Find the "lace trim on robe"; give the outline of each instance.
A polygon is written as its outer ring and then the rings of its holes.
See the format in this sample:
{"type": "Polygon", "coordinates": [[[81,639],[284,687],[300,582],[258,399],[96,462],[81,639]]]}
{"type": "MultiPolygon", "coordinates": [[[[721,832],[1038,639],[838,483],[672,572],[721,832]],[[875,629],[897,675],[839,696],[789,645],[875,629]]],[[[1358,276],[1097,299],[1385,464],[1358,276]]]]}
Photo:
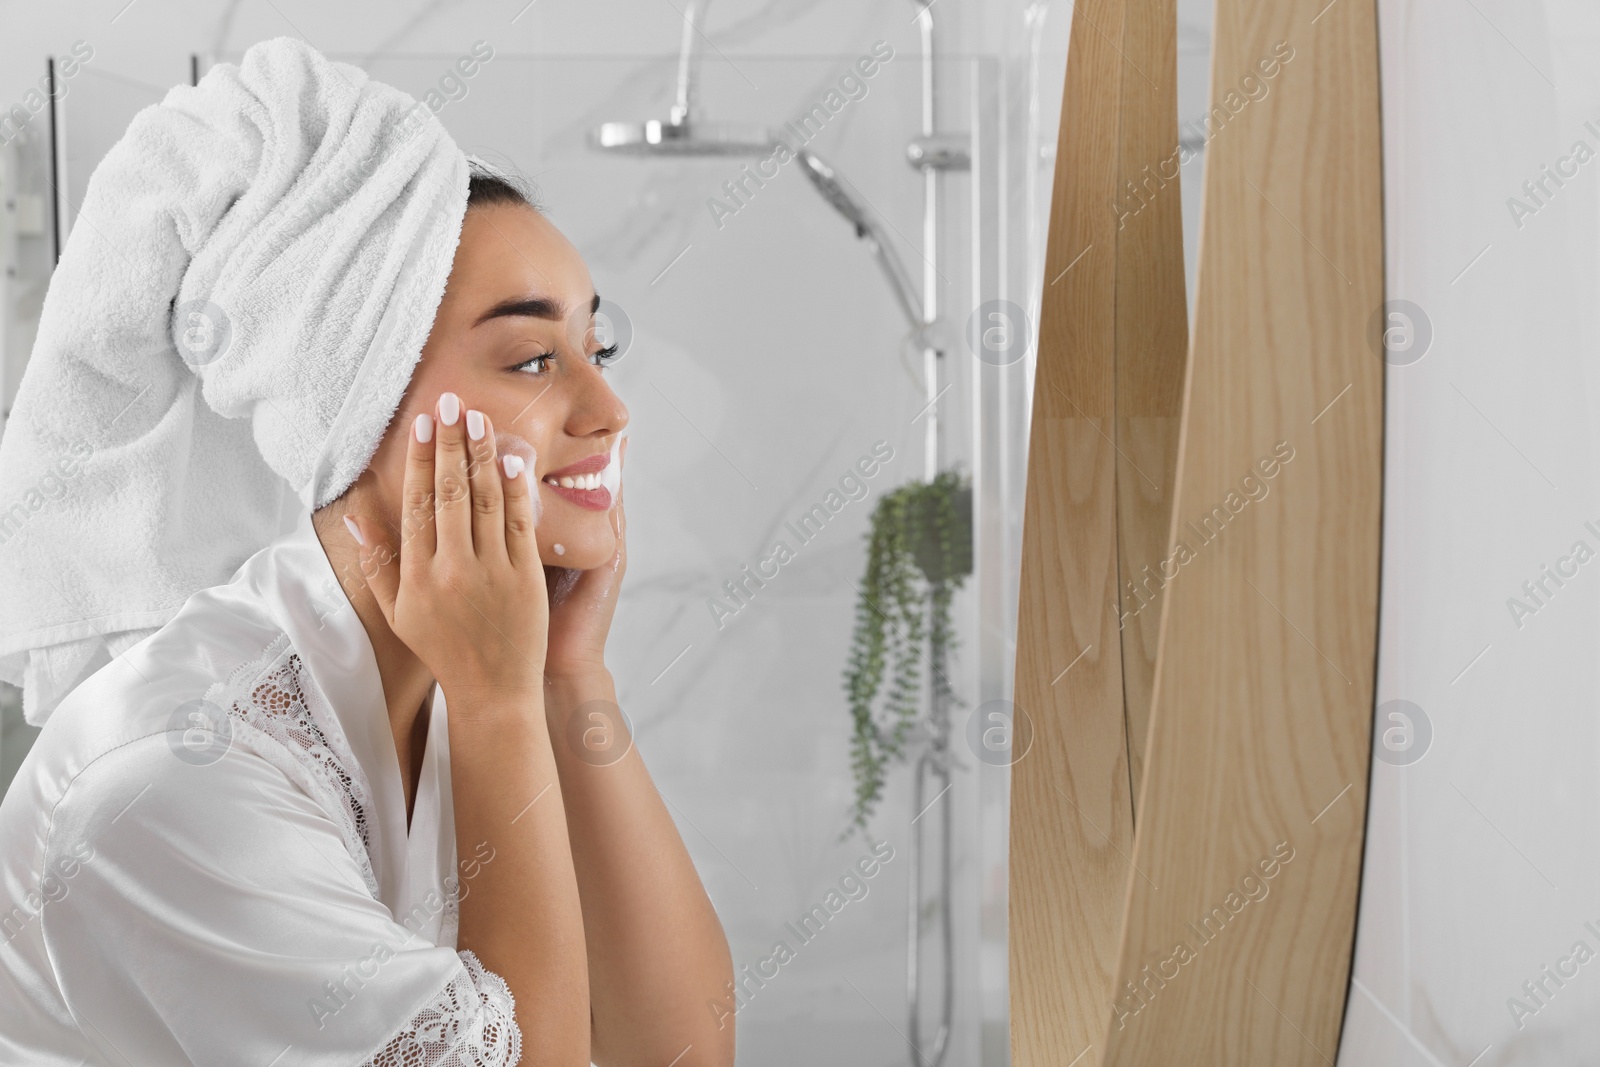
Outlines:
{"type": "Polygon", "coordinates": [[[361,1067],[513,1067],[521,1061],[521,1034],[515,1019],[514,998],[503,979],[485,968],[471,951],[461,951],[462,969],[387,1045],[361,1067]]]}
{"type": "Polygon", "coordinates": [[[212,685],[204,699],[225,711],[235,721],[234,734],[310,794],[321,799],[360,870],[368,891],[376,898],[379,888],[371,865],[367,812],[371,805],[370,787],[324,699],[286,635],[280,635],[256,661],[240,666],[228,680],[212,685]],[[264,735],[276,745],[249,744],[254,735],[264,735]]]}

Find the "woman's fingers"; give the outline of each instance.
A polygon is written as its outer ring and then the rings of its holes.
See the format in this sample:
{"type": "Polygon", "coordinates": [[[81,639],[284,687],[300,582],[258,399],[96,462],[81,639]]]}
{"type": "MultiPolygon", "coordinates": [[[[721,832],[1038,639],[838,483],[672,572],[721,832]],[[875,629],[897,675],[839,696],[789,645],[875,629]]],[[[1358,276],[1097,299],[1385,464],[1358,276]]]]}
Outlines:
{"type": "Polygon", "coordinates": [[[446,392],[440,395],[437,407],[436,444],[434,463],[434,522],[436,533],[436,550],[439,555],[466,561],[474,555],[469,467],[463,406],[457,394],[446,392]]]}
{"type": "Polygon", "coordinates": [[[436,549],[434,507],[435,473],[434,417],[428,413],[420,413],[414,419],[410,435],[402,495],[401,537],[406,560],[423,564],[432,559],[436,549]]]}
{"type": "Polygon", "coordinates": [[[455,393],[441,393],[432,417],[414,420],[404,479],[405,530],[395,535],[373,520],[351,515],[351,531],[362,544],[362,571],[396,635],[423,661],[446,692],[536,689],[547,654],[548,624],[543,570],[536,566],[523,571],[511,567],[507,550],[508,522],[520,553],[538,556],[531,543],[536,503],[530,508],[530,472],[497,463],[499,446],[488,418],[480,411],[468,410],[455,393]]]}
{"type": "Polygon", "coordinates": [[[468,410],[464,422],[467,433],[467,448],[470,460],[469,474],[472,503],[472,538],[478,558],[486,563],[506,561],[505,518],[502,473],[496,462],[496,449],[493,427],[487,415],[477,410],[468,410]]]}
{"type": "Polygon", "coordinates": [[[526,461],[521,455],[509,452],[499,459],[504,498],[504,531],[505,547],[510,562],[518,571],[537,570],[541,565],[536,540],[537,510],[534,466],[536,457],[531,455],[526,461]]]}

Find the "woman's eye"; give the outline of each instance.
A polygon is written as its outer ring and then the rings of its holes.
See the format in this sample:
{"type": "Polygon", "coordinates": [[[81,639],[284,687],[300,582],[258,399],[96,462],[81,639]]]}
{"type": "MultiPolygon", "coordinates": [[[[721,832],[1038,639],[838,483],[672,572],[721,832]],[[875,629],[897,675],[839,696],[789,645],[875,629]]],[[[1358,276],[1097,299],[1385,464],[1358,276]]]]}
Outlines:
{"type": "Polygon", "coordinates": [[[614,343],[593,353],[590,358],[598,366],[603,367],[609,364],[618,356],[619,348],[618,344],[614,343]]]}
{"type": "Polygon", "coordinates": [[[544,352],[537,354],[525,361],[514,366],[513,370],[524,372],[535,375],[541,375],[547,372],[549,361],[554,357],[554,353],[544,352]]]}

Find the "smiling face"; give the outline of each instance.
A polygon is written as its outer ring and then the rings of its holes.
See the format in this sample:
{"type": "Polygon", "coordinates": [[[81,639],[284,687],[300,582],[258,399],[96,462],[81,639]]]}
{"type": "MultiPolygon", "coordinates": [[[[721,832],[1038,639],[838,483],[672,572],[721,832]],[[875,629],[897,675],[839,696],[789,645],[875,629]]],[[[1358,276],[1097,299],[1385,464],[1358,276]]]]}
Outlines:
{"type": "Polygon", "coordinates": [[[416,413],[434,413],[440,393],[456,392],[464,409],[483,410],[495,429],[501,452],[518,451],[518,437],[534,448],[541,507],[536,539],[544,564],[583,570],[608,564],[616,549],[609,490],[601,485],[614,443],[629,419],[627,409],[602,377],[603,364],[615,354],[597,344],[593,320],[598,298],[584,262],[569,241],[539,212],[520,203],[469,205],[449,279],[428,340],[401,405],[363,478],[371,478],[392,514],[399,516],[407,438],[416,413]]]}

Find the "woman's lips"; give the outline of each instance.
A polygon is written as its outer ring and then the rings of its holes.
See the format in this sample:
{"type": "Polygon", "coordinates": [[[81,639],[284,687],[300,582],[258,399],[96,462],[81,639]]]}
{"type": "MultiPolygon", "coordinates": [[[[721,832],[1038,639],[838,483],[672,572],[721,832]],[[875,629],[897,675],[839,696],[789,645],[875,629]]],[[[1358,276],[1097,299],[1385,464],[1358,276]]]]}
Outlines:
{"type": "Polygon", "coordinates": [[[598,473],[604,470],[610,462],[610,453],[601,452],[590,456],[580,461],[558,470],[548,472],[545,477],[550,478],[573,477],[598,473]]]}
{"type": "Polygon", "coordinates": [[[584,508],[597,511],[607,511],[612,505],[612,493],[603,483],[602,473],[611,461],[611,455],[607,452],[593,455],[559,470],[547,473],[542,480],[542,484],[564,499],[584,508]],[[562,481],[573,482],[573,485],[561,485],[562,481]]]}
{"type": "Polygon", "coordinates": [[[560,497],[586,509],[598,511],[605,511],[610,509],[612,503],[610,490],[603,486],[592,489],[567,488],[546,480],[541,483],[543,487],[550,490],[560,497]]]}

